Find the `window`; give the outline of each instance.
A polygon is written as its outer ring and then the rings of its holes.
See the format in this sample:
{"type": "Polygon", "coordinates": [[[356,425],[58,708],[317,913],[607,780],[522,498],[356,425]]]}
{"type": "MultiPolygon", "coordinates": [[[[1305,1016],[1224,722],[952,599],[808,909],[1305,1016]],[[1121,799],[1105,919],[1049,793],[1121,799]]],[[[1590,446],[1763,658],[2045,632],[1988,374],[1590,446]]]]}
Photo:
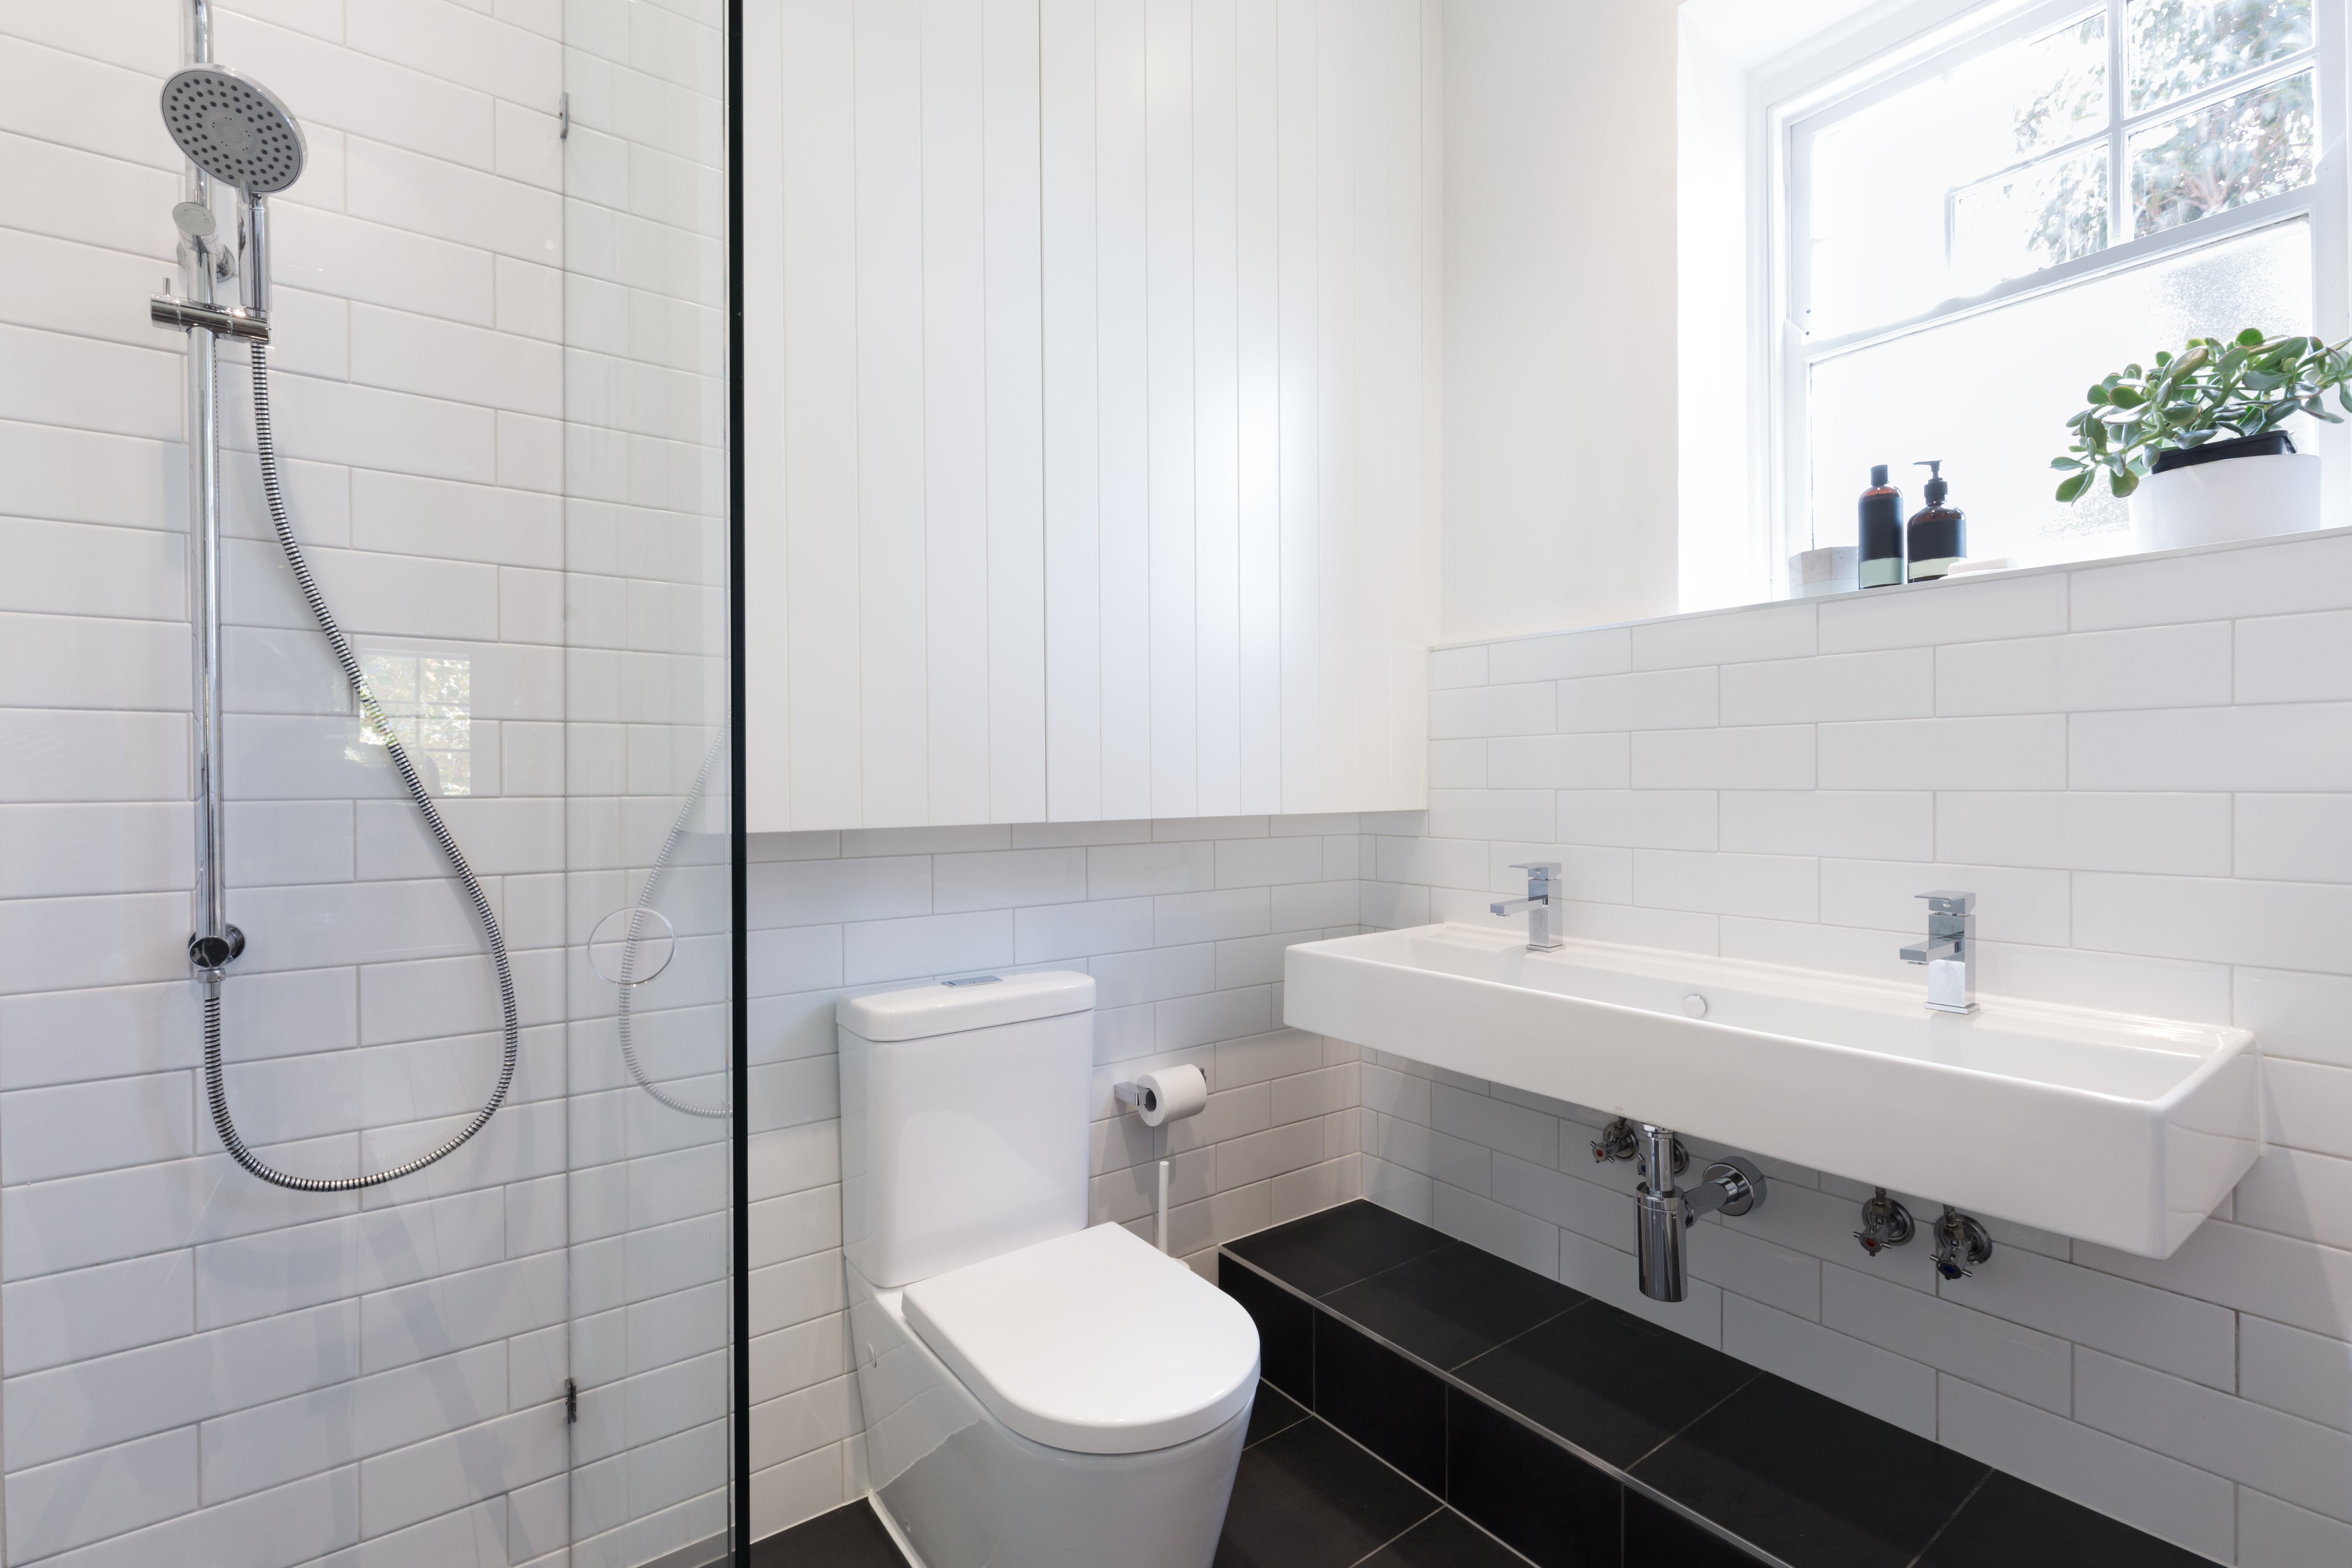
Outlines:
{"type": "MultiPolygon", "coordinates": [[[[2099,376],[2196,335],[2230,335],[2244,326],[2345,335],[2342,156],[2326,140],[2338,132],[2342,0],[2074,0],[2033,7],[1987,6],[1974,30],[1921,55],[1850,75],[1786,113],[1781,301],[1787,314],[1777,372],[1782,537],[1787,552],[1853,542],[1855,498],[1881,462],[1915,495],[1925,474],[1913,461],[1938,458],[1970,521],[1970,554],[2032,563],[2116,552],[2129,546],[2126,504],[2103,494],[2068,507],[2055,501],[2049,459],[2066,447],[2064,422],[2099,376]]],[[[2325,449],[2337,438],[2295,428],[2303,450],[2325,449]]]]}
{"type": "MultiPolygon", "coordinates": [[[[363,672],[387,723],[411,755],[433,793],[449,797],[472,794],[471,766],[474,737],[470,714],[470,658],[387,653],[366,654],[363,672]]],[[[380,747],[382,742],[362,720],[354,719],[345,755],[353,762],[369,761],[363,747],[380,747]]]]}

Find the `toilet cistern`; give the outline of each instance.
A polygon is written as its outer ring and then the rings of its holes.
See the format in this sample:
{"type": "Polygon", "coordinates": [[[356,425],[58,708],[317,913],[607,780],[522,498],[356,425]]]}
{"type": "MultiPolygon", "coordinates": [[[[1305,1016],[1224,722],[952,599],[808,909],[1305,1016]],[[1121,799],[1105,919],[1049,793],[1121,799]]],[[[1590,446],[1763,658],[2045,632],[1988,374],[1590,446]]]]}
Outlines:
{"type": "Polygon", "coordinates": [[[1553,951],[1562,947],[1562,940],[1551,921],[1552,887],[1561,869],[1559,862],[1540,862],[1533,863],[1514,863],[1510,868],[1528,871],[1528,891],[1526,897],[1490,903],[1490,913],[1505,916],[1525,909],[1529,918],[1528,949],[1531,952],[1553,951]]]}
{"type": "Polygon", "coordinates": [[[1927,1009],[1945,1013],[1964,1014],[1975,1012],[1973,966],[1976,946],[1973,910],[1976,897],[1972,892],[1939,890],[1916,895],[1929,904],[1928,937],[1924,943],[1901,949],[1899,955],[1905,962],[1926,966],[1928,973],[1927,1009]]]}

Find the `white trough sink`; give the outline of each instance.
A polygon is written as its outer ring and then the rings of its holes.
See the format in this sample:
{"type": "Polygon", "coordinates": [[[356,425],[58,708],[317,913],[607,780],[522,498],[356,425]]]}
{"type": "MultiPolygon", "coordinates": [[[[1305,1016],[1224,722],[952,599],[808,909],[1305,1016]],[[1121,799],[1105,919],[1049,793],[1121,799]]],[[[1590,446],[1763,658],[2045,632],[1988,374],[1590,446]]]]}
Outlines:
{"type": "Polygon", "coordinates": [[[1522,935],[1468,925],[1439,925],[1302,944],[1286,951],[1285,1016],[1290,1026],[1863,1182],[2147,1257],[2168,1257],[2229,1193],[2262,1151],[2258,1057],[2250,1031],[1993,997],[1969,1016],[1927,1012],[1923,982],[1877,981],[1754,963],[1575,941],[1549,952],[1527,952],[1522,935]],[[1692,996],[1706,999],[1703,1018],[1685,1011],[1692,996]]]}

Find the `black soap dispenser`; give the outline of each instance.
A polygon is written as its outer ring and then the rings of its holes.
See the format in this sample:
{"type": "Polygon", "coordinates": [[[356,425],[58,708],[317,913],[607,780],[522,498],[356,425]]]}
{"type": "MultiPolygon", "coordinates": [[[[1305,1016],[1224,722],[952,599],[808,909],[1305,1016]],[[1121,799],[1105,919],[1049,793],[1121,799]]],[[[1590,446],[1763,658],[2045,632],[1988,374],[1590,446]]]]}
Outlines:
{"type": "Polygon", "coordinates": [[[1913,582],[1938,579],[1948,574],[1956,563],[1967,556],[1967,524],[1964,511],[1944,505],[1950,486],[1940,475],[1940,460],[1925,460],[1913,465],[1931,468],[1931,477],[1924,489],[1927,506],[1910,519],[1907,532],[1908,577],[1913,582]]]}
{"type": "Polygon", "coordinates": [[[1887,465],[1874,465],[1871,470],[1871,488],[1861,495],[1858,510],[1857,585],[1864,589],[1901,584],[1905,579],[1905,545],[1901,491],[1890,484],[1887,465]]]}

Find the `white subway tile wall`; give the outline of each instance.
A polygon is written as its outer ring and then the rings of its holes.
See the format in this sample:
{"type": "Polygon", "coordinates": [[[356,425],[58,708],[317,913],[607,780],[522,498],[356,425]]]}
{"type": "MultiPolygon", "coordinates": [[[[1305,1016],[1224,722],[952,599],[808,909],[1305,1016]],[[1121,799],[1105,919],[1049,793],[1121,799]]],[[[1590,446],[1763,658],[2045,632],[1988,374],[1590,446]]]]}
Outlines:
{"type": "MultiPolygon", "coordinates": [[[[2228,1205],[2162,1263],[1991,1221],[1996,1256],[1968,1279],[1938,1282],[1920,1245],[1869,1259],[1852,1239],[1868,1180],[1772,1164],[1773,1201],[1751,1217],[1695,1231],[1691,1300],[1664,1308],[1635,1294],[1627,1167],[1591,1159],[1603,1114],[1370,1053],[1359,1067],[1365,1195],[2223,1563],[2335,1568],[2352,1561],[2352,535],[2333,532],[2219,552],[1714,615],[1434,653],[1431,810],[1364,818],[1363,921],[1389,927],[1440,919],[1496,924],[1486,903],[1522,889],[1511,860],[1562,861],[1568,934],[1891,977],[1919,927],[1917,891],[1959,886],[1980,894],[1980,991],[2252,1027],[2264,1050],[2272,1146],[2228,1205]]],[[[1922,1217],[1937,1213],[1937,1194],[1901,1194],[1922,1217]]]]}
{"type": "Polygon", "coordinates": [[[859,1411],[848,1351],[840,1247],[838,1094],[834,1002],[844,994],[967,973],[1076,968],[1097,980],[1090,1217],[1153,1236],[1158,1161],[1171,1159],[1170,1248],[1213,1278],[1215,1244],[1359,1196],[1360,1085],[1354,1047],[1281,1026],[1283,950],[1292,943],[1358,932],[1359,881],[1370,847],[1352,815],[756,835],[751,839],[751,1445],[755,1538],[858,1496],[866,1489],[859,1411]],[[1211,1097],[1200,1116],[1151,1130],[1116,1102],[1111,1086],[1145,1069],[1191,1062],[1207,1073],[1211,1097]]]}
{"type": "MultiPolygon", "coordinates": [[[[725,1529],[726,1123],[678,1117],[624,1085],[610,986],[588,970],[582,943],[596,918],[632,900],[724,713],[723,221],[719,7],[645,0],[215,0],[215,57],[267,82],[305,124],[310,166],[276,202],[274,405],[297,532],[505,925],[526,1029],[510,1100],[473,1144],[425,1173],[352,1197],[267,1188],[229,1165],[202,1101],[195,993],[187,981],[192,771],[182,342],[147,323],[145,298],[171,275],[182,166],[155,106],[186,45],[175,0],[94,0],[0,16],[0,190],[4,190],[0,508],[0,922],[15,961],[0,979],[0,1369],[7,1564],[504,1563],[626,1566],[725,1529]],[[564,1379],[583,1382],[579,1426],[566,1428],[564,1379]]],[[[228,1091],[242,1129],[269,1161],[333,1173],[405,1158],[457,1127],[496,1080],[499,1015],[482,942],[409,805],[398,797],[267,536],[242,352],[223,352],[231,913],[254,942],[227,986],[228,1091]]],[[[724,803],[696,821],[660,898],[680,937],[670,973],[639,1001],[635,1044],[648,1074],[681,1098],[724,1103],[724,803]]]]}

